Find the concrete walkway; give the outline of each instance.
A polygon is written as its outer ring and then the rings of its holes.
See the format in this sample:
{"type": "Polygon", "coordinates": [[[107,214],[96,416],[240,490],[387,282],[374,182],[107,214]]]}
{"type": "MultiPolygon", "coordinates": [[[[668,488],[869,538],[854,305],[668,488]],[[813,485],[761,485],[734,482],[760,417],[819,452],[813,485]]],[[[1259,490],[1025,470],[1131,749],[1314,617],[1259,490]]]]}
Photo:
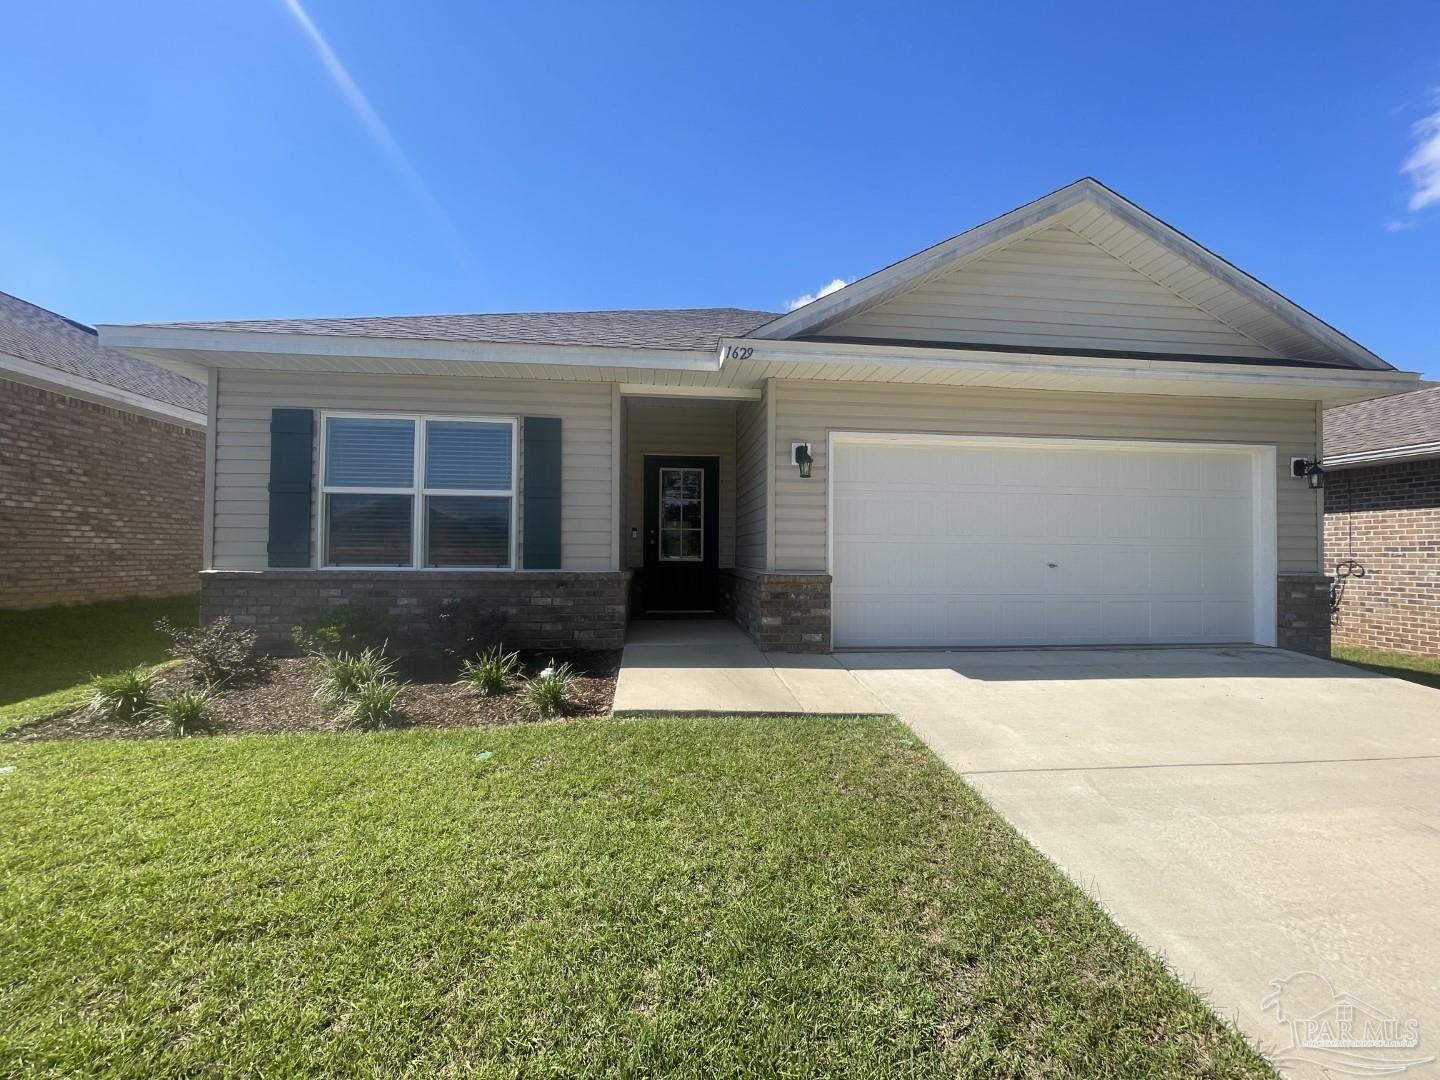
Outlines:
{"type": "Polygon", "coordinates": [[[1291,1076],[1369,1074],[1406,1065],[1403,1076],[1440,1076],[1433,1056],[1440,1053],[1440,691],[1292,653],[1261,649],[1156,649],[837,654],[854,675],[1129,930],[1200,988],[1291,1076]],[[1330,1017],[1349,1001],[1362,1026],[1369,1008],[1401,1022],[1418,1022],[1418,1047],[1295,1047],[1291,1021],[1330,1017]]]}
{"type": "Polygon", "coordinates": [[[719,620],[633,621],[630,626],[613,704],[615,714],[637,713],[738,712],[761,714],[871,714],[889,712],[833,655],[764,654],[734,624],[719,620]]]}

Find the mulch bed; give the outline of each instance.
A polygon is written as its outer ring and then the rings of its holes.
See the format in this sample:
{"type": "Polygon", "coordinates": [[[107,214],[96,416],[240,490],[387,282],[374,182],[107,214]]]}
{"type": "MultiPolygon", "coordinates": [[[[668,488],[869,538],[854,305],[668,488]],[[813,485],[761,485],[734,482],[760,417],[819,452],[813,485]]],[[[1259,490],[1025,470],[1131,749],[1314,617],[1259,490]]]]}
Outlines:
{"type": "MultiPolygon", "coordinates": [[[[231,688],[217,697],[212,711],[217,723],[215,734],[248,734],[341,731],[344,725],[321,707],[314,697],[315,679],[307,659],[282,658],[272,661],[263,674],[245,685],[231,688]]],[[[399,698],[408,728],[459,728],[507,725],[533,720],[517,690],[486,698],[454,681],[410,681],[399,698]]],[[[610,711],[621,654],[617,651],[523,655],[527,675],[533,675],[553,660],[569,662],[575,674],[567,717],[580,718],[603,715],[610,711]]],[[[75,738],[139,739],[169,737],[168,729],[159,723],[119,724],[99,720],[76,708],[0,736],[0,743],[75,738]]],[[[163,670],[158,679],[160,698],[197,685],[185,666],[163,670]]]]}

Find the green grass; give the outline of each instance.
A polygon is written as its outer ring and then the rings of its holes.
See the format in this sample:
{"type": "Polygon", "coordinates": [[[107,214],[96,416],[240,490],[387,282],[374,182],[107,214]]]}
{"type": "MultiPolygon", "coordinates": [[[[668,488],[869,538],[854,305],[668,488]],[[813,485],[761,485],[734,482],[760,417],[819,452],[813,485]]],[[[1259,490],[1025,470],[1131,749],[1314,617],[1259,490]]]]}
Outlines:
{"type": "Polygon", "coordinates": [[[940,1076],[1089,1075],[1113,1077],[1274,1075],[1249,1046],[1122,932],[895,721],[692,717],[541,725],[470,731],[22,744],[0,750],[0,822],[0,1076],[16,1077],[345,1076],[940,1076]]]}
{"type": "Polygon", "coordinates": [[[1415,656],[1367,648],[1337,646],[1332,648],[1332,659],[1345,662],[1370,670],[1427,686],[1440,688],[1440,658],[1415,656]]]}
{"type": "Polygon", "coordinates": [[[90,676],[164,660],[168,639],[154,630],[154,623],[164,615],[179,625],[194,625],[198,617],[198,597],[192,595],[158,599],[142,599],[20,612],[0,610],[0,720],[0,732],[13,729],[83,702],[90,676]]]}

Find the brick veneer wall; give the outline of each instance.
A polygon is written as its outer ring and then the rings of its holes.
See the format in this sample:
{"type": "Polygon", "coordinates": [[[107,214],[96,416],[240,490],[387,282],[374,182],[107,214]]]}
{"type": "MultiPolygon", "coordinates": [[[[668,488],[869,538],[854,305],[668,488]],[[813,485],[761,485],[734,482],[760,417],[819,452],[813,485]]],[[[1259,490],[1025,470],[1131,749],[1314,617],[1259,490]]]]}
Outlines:
{"type": "Polygon", "coordinates": [[[7,380],[0,380],[0,608],[20,609],[142,596],[172,595],[195,591],[202,550],[204,432],[7,380]]]}
{"type": "Polygon", "coordinates": [[[1296,574],[1279,575],[1277,582],[1277,645],[1283,648],[1322,657],[1330,656],[1331,632],[1330,605],[1330,578],[1323,574],[1296,574]]]}
{"type": "MultiPolygon", "coordinates": [[[[722,571],[720,592],[723,611],[765,651],[827,652],[831,651],[831,577],[817,574],[778,574],[738,569],[722,571]]],[[[1277,643],[1280,647],[1324,657],[1330,654],[1330,578],[1322,574],[1286,574],[1277,579],[1277,643]]]]}
{"type": "Polygon", "coordinates": [[[1333,629],[1334,643],[1431,656],[1440,655],[1440,460],[1395,463],[1328,472],[1325,490],[1325,546],[1327,566],[1333,571],[1337,563],[1353,558],[1363,565],[1366,576],[1345,578],[1341,604],[1333,629]]]}
{"type": "Polygon", "coordinates": [[[205,622],[224,614],[256,630],[262,648],[274,652],[293,652],[292,627],[334,608],[360,604],[377,607],[417,634],[434,633],[435,617],[443,601],[459,599],[486,604],[503,623],[497,631],[507,647],[534,649],[616,649],[624,645],[630,572],[592,572],[538,571],[511,573],[440,572],[300,571],[207,571],[201,575],[201,615],[205,622]]]}
{"type": "Polygon", "coordinates": [[[726,613],[764,650],[790,652],[829,652],[831,648],[830,576],[820,574],[781,574],[735,569],[722,572],[721,594],[726,613]]]}

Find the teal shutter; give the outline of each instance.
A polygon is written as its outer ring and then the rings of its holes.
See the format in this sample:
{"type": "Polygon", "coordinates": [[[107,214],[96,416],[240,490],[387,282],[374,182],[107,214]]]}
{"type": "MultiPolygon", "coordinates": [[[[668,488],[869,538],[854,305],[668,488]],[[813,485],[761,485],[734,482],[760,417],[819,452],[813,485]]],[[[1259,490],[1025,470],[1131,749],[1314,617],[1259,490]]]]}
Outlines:
{"type": "Polygon", "coordinates": [[[268,566],[273,567],[311,567],[311,518],[313,499],[313,412],[307,409],[277,408],[272,410],[269,491],[268,566]]]}
{"type": "Polygon", "coordinates": [[[560,418],[526,417],[523,421],[523,470],[522,477],[523,543],[522,564],[525,569],[561,569],[561,477],[562,459],[561,422],[560,418]]]}

